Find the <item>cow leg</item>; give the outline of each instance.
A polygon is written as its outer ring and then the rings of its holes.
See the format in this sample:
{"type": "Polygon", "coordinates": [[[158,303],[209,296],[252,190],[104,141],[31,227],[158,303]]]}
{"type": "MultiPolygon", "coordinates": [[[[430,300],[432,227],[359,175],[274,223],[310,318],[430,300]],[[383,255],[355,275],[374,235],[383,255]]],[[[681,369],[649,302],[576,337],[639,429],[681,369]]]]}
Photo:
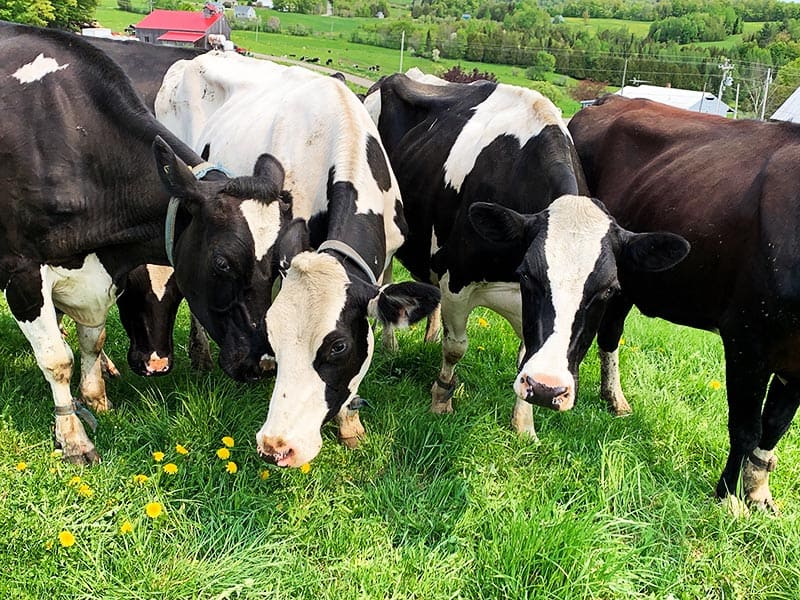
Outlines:
{"type": "Polygon", "coordinates": [[[102,358],[104,354],[102,350],[106,338],[105,323],[95,327],[76,324],[76,328],[81,355],[80,364],[81,369],[80,392],[80,401],[93,409],[100,412],[110,410],[112,406],[106,395],[105,382],[103,378],[103,363],[102,358]]]}
{"type": "MultiPolygon", "coordinates": [[[[534,428],[533,409],[533,405],[517,397],[515,403],[512,413],[511,425],[516,432],[526,435],[536,442],[540,441],[534,428]]],[[[525,347],[524,342],[521,342],[518,350],[517,365],[518,371],[525,355],[525,347]]]]}
{"type": "Polygon", "coordinates": [[[437,341],[441,328],[441,306],[437,306],[437,308],[427,317],[425,337],[424,338],[425,342],[431,343],[437,341]]]}
{"type": "MultiPolygon", "coordinates": [[[[105,378],[116,378],[120,377],[120,372],[113,362],[101,348],[100,355],[102,373],[105,378]]],[[[66,339],[67,335],[67,331],[63,324],[64,313],[57,309],[56,311],[57,319],[62,336],[66,339]]],[[[81,363],[83,365],[83,357],[81,363]]]]}
{"type": "Polygon", "coordinates": [[[47,267],[41,267],[38,273],[25,273],[12,279],[5,291],[8,304],[22,332],[31,345],[38,365],[51,388],[55,406],[55,423],[54,434],[56,445],[62,449],[64,460],[78,464],[91,464],[99,461],[99,457],[82,424],[75,412],[70,386],[73,363],[73,353],[62,336],[51,294],[52,284],[47,275],[47,267]]]}
{"type": "Polygon", "coordinates": [[[350,409],[350,402],[346,402],[341,408],[336,416],[336,421],[339,429],[338,438],[341,443],[347,447],[352,449],[357,447],[365,434],[365,430],[360,420],[359,411],[350,409]]]}
{"type": "Polygon", "coordinates": [[[597,339],[601,370],[601,397],[606,401],[609,411],[616,416],[623,416],[631,414],[632,410],[624,395],[620,381],[619,358],[619,344],[622,334],[626,317],[632,307],[631,303],[623,298],[616,298],[609,303],[598,330],[597,339]]]}
{"type": "Polygon", "coordinates": [[[455,366],[463,357],[468,347],[468,339],[466,333],[466,327],[469,314],[474,306],[470,301],[468,288],[463,289],[457,294],[450,292],[448,283],[449,276],[447,273],[440,283],[441,294],[441,310],[443,330],[442,349],[443,356],[441,369],[438,377],[431,389],[432,401],[430,411],[437,414],[453,413],[452,398],[457,382],[455,374],[455,366]]]}
{"type": "MultiPolygon", "coordinates": [[[[399,349],[399,348],[394,325],[390,323],[385,323],[382,328],[381,339],[383,349],[390,353],[396,353],[399,349]]],[[[390,261],[383,274],[381,285],[387,285],[393,282],[392,261],[390,261]]]]}
{"type": "Polygon", "coordinates": [[[778,442],[786,432],[800,404],[800,388],[795,381],[788,381],[776,375],[771,383],[762,415],[762,431],[760,443],[745,460],[742,475],[743,491],[748,502],[759,508],[778,512],[769,487],[769,475],[777,466],[777,458],[774,453],[774,449],[778,442]]]}
{"type": "Polygon", "coordinates": [[[209,371],[213,370],[213,360],[211,354],[210,345],[205,330],[197,320],[194,315],[190,315],[190,329],[188,346],[191,366],[195,371],[209,371]]]}
{"type": "Polygon", "coordinates": [[[742,345],[727,341],[723,336],[726,359],[727,398],[729,411],[728,426],[730,445],[728,458],[716,488],[716,497],[725,498],[729,495],[735,495],[739,478],[745,459],[757,448],[762,436],[762,401],[769,379],[770,373],[761,363],[759,357],[753,352],[742,350],[742,345]]]}

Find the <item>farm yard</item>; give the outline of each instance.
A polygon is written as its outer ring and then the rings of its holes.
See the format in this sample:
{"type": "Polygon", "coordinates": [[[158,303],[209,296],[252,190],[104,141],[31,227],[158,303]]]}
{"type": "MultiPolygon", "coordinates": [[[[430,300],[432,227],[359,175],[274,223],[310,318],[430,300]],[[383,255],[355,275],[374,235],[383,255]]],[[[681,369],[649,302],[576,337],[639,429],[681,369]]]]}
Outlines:
{"type": "MultiPolygon", "coordinates": [[[[519,342],[508,323],[488,309],[475,309],[468,320],[469,349],[459,365],[453,415],[431,414],[430,391],[441,364],[441,343],[426,343],[424,321],[398,333],[399,350],[393,354],[376,344],[375,356],[358,393],[367,399],[360,412],[367,434],[355,450],[339,444],[335,425],[324,425],[322,452],[298,469],[280,469],[259,458],[255,435],[264,421],[274,380],[239,384],[216,366],[209,373],[192,370],[188,356],[189,311],[182,305],[175,329],[176,363],[170,375],[139,378],[127,364],[128,340],[116,308],[110,312],[105,350],[122,374],[106,383],[114,410],[97,414],[97,432],[88,432],[103,460],[88,468],[67,464],[53,448],[53,403],[49,386],[5,300],[0,304],[0,598],[376,598],[729,599],[796,599],[800,585],[800,438],[795,425],[777,446],[778,467],[769,479],[780,515],[714,499],[713,491],[729,449],[723,348],[719,336],[630,313],[620,346],[622,386],[634,412],[628,417],[613,417],[600,397],[600,362],[595,344],[581,365],[576,407],[564,413],[533,407],[538,441],[515,433],[510,426],[519,342]]],[[[367,51],[340,40],[347,63],[391,65],[397,54],[377,47],[367,51]]],[[[270,34],[269,54],[298,54],[297,46],[280,46],[282,35],[270,34]]],[[[331,41],[308,37],[303,48],[323,55],[331,41]]],[[[66,337],[78,360],[78,341],[74,324],[66,320],[66,337]]],[[[409,273],[395,263],[394,281],[409,281],[409,273]]],[[[428,70],[422,58],[403,63],[428,70]]]]}

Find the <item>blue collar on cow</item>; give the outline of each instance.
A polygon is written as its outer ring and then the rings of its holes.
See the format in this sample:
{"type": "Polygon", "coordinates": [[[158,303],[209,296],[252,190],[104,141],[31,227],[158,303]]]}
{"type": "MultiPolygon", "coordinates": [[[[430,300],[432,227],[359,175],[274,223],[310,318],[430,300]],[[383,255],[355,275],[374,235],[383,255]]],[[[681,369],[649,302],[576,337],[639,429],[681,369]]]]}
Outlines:
{"type": "Polygon", "coordinates": [[[333,239],[325,240],[317,249],[318,254],[325,250],[333,250],[338,252],[346,257],[351,259],[364,273],[371,284],[377,285],[376,277],[367,263],[351,246],[342,241],[333,239]]]}
{"type": "MultiPolygon", "coordinates": [[[[165,247],[168,261],[171,266],[174,266],[174,260],[173,253],[175,225],[178,207],[180,203],[180,199],[175,197],[171,197],[168,206],[165,224],[165,247]]],[[[211,171],[217,171],[222,173],[229,177],[234,177],[231,173],[222,167],[205,161],[191,168],[192,172],[199,181],[211,171]]]]}

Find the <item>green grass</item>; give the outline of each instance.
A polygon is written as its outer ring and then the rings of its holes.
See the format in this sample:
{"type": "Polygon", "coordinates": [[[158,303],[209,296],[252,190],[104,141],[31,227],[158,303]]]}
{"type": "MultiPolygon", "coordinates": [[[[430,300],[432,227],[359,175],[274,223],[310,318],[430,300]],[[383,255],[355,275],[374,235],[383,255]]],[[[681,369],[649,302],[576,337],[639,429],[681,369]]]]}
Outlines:
{"type": "Polygon", "coordinates": [[[651,22],[645,21],[631,21],[618,19],[600,18],[592,18],[584,20],[582,17],[565,17],[564,21],[568,24],[584,28],[594,33],[602,30],[613,29],[625,29],[636,36],[643,38],[648,35],[651,22]]]}
{"type": "MultiPolygon", "coordinates": [[[[264,420],[271,383],[237,384],[219,372],[193,374],[181,348],[173,375],[153,380],[134,377],[124,363],[126,339],[112,314],[107,350],[124,373],[108,387],[117,409],[99,416],[100,428],[94,438],[104,462],[91,470],[67,465],[50,456],[53,401],[24,339],[4,308],[0,317],[0,450],[0,565],[0,598],[551,598],[555,599],[698,598],[796,598],[800,573],[800,439],[793,429],[779,446],[780,468],[773,474],[772,489],[784,512],[779,519],[758,514],[734,520],[711,496],[727,452],[725,393],[708,384],[724,380],[721,347],[715,336],[631,315],[621,351],[623,386],[636,412],[624,419],[610,417],[598,395],[598,360],[593,350],[582,367],[580,396],[574,410],[564,414],[534,409],[540,444],[519,438],[509,427],[516,341],[507,324],[488,310],[478,309],[470,319],[471,348],[460,365],[454,415],[438,416],[428,413],[429,391],[440,361],[439,344],[424,344],[421,325],[401,333],[399,354],[388,355],[379,349],[360,391],[372,404],[361,412],[368,436],[360,448],[350,451],[337,444],[333,427],[324,427],[324,446],[308,473],[270,469],[266,481],[259,476],[266,467],[256,456],[253,436],[264,420]],[[240,471],[231,476],[215,453],[225,435],[236,438],[232,456],[240,471]],[[161,450],[180,472],[167,476],[151,456],[161,450]],[[166,513],[154,520],[144,515],[146,503],[161,501],[166,513]],[[75,534],[76,545],[64,549],[56,538],[63,529],[75,534]],[[69,480],[77,476],[94,491],[91,497],[81,496],[69,480]],[[190,449],[187,457],[175,453],[176,442],[190,449]],[[133,533],[118,533],[124,521],[132,522],[133,533]],[[142,485],[131,480],[139,472],[151,478],[142,485]]],[[[186,341],[187,315],[182,310],[175,340],[186,341]]]]}

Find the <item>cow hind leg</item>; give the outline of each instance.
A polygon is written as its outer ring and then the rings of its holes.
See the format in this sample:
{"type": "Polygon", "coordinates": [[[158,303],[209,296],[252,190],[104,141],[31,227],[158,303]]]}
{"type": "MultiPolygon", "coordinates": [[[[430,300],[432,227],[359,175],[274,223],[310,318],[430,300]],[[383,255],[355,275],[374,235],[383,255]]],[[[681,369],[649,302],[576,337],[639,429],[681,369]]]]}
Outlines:
{"type": "Polygon", "coordinates": [[[336,416],[336,421],[339,429],[338,438],[342,444],[351,449],[358,447],[365,434],[365,430],[360,420],[359,411],[350,409],[348,401],[342,407],[336,416]]]}
{"type": "Polygon", "coordinates": [[[800,404],[800,388],[796,382],[786,380],[776,375],[771,383],[762,415],[762,434],[758,447],[753,450],[745,460],[742,472],[742,486],[745,497],[749,504],[758,508],[778,512],[769,487],[769,476],[777,464],[777,458],[774,453],[774,449],[778,442],[786,432],[800,404]]]}
{"type": "Polygon", "coordinates": [[[205,330],[193,315],[190,316],[190,329],[188,346],[191,366],[194,370],[207,372],[213,370],[213,360],[211,354],[210,345],[205,330]]]}
{"type": "Polygon", "coordinates": [[[80,392],[80,401],[97,412],[109,411],[112,407],[106,393],[105,382],[103,376],[103,358],[104,354],[102,350],[106,338],[105,323],[95,327],[76,324],[79,345],[81,354],[80,365],[81,369],[80,392]]]}
{"type": "MultiPolygon", "coordinates": [[[[381,337],[381,343],[384,351],[391,353],[396,353],[399,349],[396,333],[396,329],[394,325],[390,323],[384,323],[382,328],[381,337]]],[[[387,285],[393,282],[392,261],[390,261],[383,274],[381,285],[387,285]]]]}
{"type": "Polygon", "coordinates": [[[598,331],[597,339],[601,369],[601,397],[605,400],[610,412],[617,416],[624,416],[632,414],[632,410],[623,392],[620,381],[619,358],[619,344],[623,331],[625,319],[632,306],[625,298],[615,298],[607,308],[598,331]]]}
{"type": "Polygon", "coordinates": [[[467,320],[470,312],[474,306],[467,301],[469,294],[464,290],[463,296],[454,294],[449,291],[447,282],[443,281],[440,286],[442,290],[441,309],[443,331],[442,344],[442,365],[438,376],[431,389],[431,412],[438,414],[453,413],[452,397],[457,385],[455,369],[458,362],[462,359],[468,348],[468,340],[466,332],[467,320]]]}

